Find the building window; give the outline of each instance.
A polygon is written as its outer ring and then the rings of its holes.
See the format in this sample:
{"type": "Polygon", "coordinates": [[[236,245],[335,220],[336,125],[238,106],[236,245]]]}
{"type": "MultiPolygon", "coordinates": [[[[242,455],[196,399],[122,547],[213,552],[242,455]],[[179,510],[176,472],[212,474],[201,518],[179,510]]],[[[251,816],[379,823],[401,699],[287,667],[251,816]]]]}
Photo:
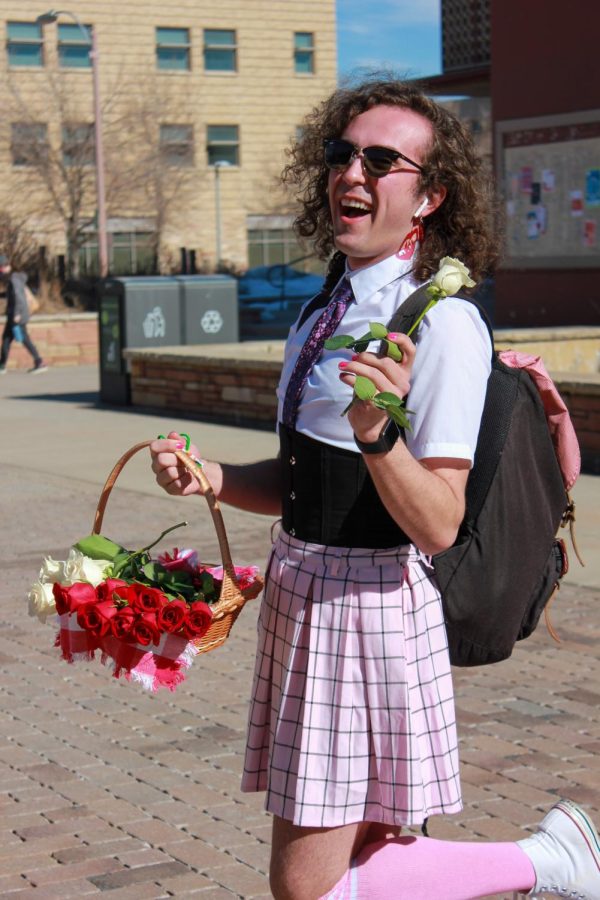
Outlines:
{"type": "MultiPolygon", "coordinates": [[[[155,253],[155,236],[150,232],[118,232],[109,235],[109,267],[112,275],[130,275],[153,274],[156,268],[155,253]]],[[[90,237],[79,251],[80,270],[82,275],[94,276],[99,273],[98,248],[97,234],[90,237]]]]}
{"type": "Polygon", "coordinates": [[[236,72],[237,68],[237,61],[236,32],[232,30],[226,30],[204,29],[204,66],[206,71],[236,72]]]}
{"type": "Polygon", "coordinates": [[[235,125],[209,125],[207,128],[207,153],[209,166],[213,166],[217,163],[222,162],[232,165],[239,165],[239,128],[235,125]]]}
{"type": "Polygon", "coordinates": [[[292,264],[295,269],[316,274],[323,274],[323,263],[313,255],[307,256],[306,251],[299,243],[294,232],[291,228],[251,228],[247,230],[248,246],[248,257],[249,269],[261,266],[284,265],[292,264]]]}
{"type": "Polygon", "coordinates": [[[193,126],[189,125],[163,124],[160,127],[160,151],[162,161],[169,166],[194,166],[194,143],[193,126]]]}
{"type": "Polygon", "coordinates": [[[187,70],[191,69],[190,60],[190,40],[189,29],[181,28],[156,28],[156,37],[157,67],[161,70],[187,70]]]}
{"type": "Polygon", "coordinates": [[[18,122],[11,125],[11,143],[12,165],[17,166],[40,166],[47,160],[48,148],[47,127],[45,123],[18,122]]]}
{"type": "Polygon", "coordinates": [[[75,24],[58,24],[58,53],[59,65],[64,68],[91,68],[90,54],[92,35],[92,25],[82,25],[88,36],[87,41],[81,28],[75,24]]]}
{"type": "Polygon", "coordinates": [[[91,166],[95,164],[94,126],[86,123],[73,123],[62,126],[62,146],[63,162],[65,166],[91,166]]]}
{"type": "Polygon", "coordinates": [[[19,67],[28,66],[39,67],[43,66],[43,49],[42,26],[36,23],[16,22],[7,22],[7,47],[8,63],[10,67],[19,67]]]}
{"type": "Polygon", "coordinates": [[[294,64],[296,74],[314,74],[314,38],[313,33],[303,32],[295,32],[294,37],[294,64]]]}

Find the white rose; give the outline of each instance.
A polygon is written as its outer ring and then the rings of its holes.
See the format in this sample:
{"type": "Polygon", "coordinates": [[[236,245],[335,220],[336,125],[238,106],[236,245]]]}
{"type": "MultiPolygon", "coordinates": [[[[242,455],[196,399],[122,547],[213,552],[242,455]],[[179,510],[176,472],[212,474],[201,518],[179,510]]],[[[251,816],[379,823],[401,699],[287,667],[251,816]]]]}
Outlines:
{"type": "Polygon", "coordinates": [[[50,557],[45,557],[39,576],[40,582],[44,583],[49,582],[58,582],[60,583],[64,574],[64,562],[60,561],[57,561],[50,557]]]}
{"type": "Polygon", "coordinates": [[[92,559],[84,555],[79,551],[72,548],[69,553],[69,557],[64,564],[63,577],[60,582],[67,586],[77,582],[86,582],[95,587],[104,580],[106,571],[108,568],[112,567],[112,561],[101,559],[92,559]]]}
{"type": "Polygon", "coordinates": [[[55,602],[52,590],[52,584],[48,583],[42,583],[38,581],[33,584],[28,595],[28,601],[29,605],[28,610],[30,616],[37,616],[41,622],[45,622],[47,617],[56,612],[55,602]]]}
{"type": "Polygon", "coordinates": [[[469,270],[460,260],[449,257],[446,257],[441,260],[438,271],[432,280],[432,284],[440,290],[444,296],[451,296],[455,294],[463,287],[475,287],[475,282],[469,276],[469,270]]]}

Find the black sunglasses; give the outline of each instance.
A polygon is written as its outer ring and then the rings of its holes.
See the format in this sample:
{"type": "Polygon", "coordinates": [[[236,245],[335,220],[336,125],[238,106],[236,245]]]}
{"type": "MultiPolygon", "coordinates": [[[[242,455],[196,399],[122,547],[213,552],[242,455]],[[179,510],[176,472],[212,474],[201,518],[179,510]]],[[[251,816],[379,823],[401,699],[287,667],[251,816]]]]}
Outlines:
{"type": "Polygon", "coordinates": [[[394,164],[400,159],[414,167],[421,172],[425,172],[423,167],[398,151],[386,147],[374,146],[363,148],[357,147],[349,141],[342,139],[325,139],[324,144],[324,157],[326,166],[331,169],[341,171],[347,168],[359,156],[362,160],[364,168],[369,176],[377,178],[383,177],[392,171],[394,164]]]}

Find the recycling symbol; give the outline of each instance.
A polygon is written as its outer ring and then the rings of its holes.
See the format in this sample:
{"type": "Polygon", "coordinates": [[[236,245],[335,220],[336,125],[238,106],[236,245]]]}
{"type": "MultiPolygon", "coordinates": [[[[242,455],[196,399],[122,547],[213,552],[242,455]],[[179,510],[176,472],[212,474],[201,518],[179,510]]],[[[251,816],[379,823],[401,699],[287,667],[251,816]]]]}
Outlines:
{"type": "Polygon", "coordinates": [[[219,310],[207,310],[202,317],[200,323],[204,332],[208,334],[213,334],[217,333],[222,329],[224,322],[219,310]]]}

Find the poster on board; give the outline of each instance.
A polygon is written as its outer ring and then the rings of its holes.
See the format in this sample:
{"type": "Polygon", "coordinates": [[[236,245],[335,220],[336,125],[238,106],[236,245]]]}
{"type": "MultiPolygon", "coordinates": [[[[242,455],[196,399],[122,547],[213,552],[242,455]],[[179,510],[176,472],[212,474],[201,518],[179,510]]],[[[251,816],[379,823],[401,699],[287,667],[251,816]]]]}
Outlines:
{"type": "Polygon", "coordinates": [[[506,217],[505,240],[505,260],[507,264],[525,267],[600,267],[600,247],[597,236],[600,231],[600,110],[557,116],[499,122],[496,126],[498,153],[498,182],[503,186],[506,217]]]}

